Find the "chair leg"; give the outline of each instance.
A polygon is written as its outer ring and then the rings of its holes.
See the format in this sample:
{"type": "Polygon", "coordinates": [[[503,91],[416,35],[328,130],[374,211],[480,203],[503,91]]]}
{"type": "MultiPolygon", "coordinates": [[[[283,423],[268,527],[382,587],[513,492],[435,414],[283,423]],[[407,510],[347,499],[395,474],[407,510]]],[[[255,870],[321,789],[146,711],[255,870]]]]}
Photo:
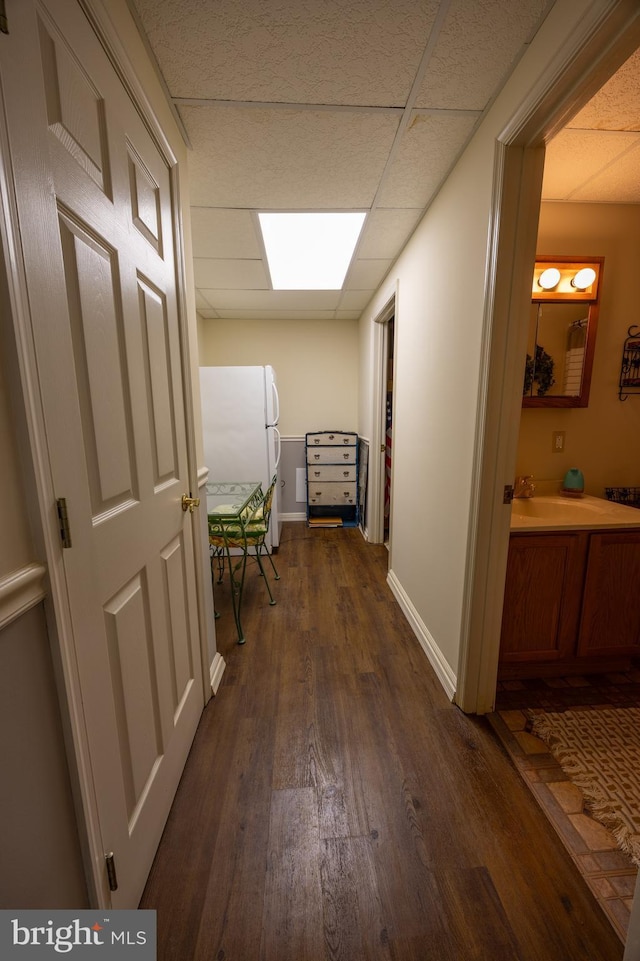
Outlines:
{"type": "Polygon", "coordinates": [[[219,548],[211,546],[210,551],[210,561],[211,565],[212,579],[215,578],[215,566],[217,562],[218,574],[216,583],[221,584],[223,580],[225,561],[224,551],[219,548]]]}
{"type": "Polygon", "coordinates": [[[280,576],[276,569],[271,553],[268,551],[266,551],[266,555],[270,563],[274,573],[275,579],[278,580],[280,579],[280,576]]]}
{"type": "MultiPolygon", "coordinates": [[[[217,553],[214,548],[210,552],[210,561],[212,581],[213,582],[215,576],[215,572],[214,568],[216,560],[217,553]]],[[[218,619],[220,616],[219,612],[216,610],[214,605],[214,619],[218,619]]]]}
{"type": "Polygon", "coordinates": [[[270,599],[270,606],[277,604],[272,594],[268,580],[265,573],[260,554],[260,548],[256,547],[255,557],[257,561],[260,571],[261,576],[264,578],[265,583],[270,599]]]}

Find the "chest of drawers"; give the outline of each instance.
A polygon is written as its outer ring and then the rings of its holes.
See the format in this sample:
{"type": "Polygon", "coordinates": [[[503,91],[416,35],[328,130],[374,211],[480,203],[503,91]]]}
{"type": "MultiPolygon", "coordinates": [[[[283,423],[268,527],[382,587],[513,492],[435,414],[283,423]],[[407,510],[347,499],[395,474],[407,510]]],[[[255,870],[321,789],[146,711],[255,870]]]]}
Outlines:
{"type": "Polygon", "coordinates": [[[333,431],[320,431],[306,433],[307,518],[310,526],[358,526],[358,436],[355,432],[333,431]]]}

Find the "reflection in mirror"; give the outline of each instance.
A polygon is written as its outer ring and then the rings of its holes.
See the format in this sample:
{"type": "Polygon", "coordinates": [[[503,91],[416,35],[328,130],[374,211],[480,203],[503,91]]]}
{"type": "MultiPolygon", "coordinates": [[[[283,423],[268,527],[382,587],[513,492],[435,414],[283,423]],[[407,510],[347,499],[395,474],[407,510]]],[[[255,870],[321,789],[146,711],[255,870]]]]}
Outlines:
{"type": "Polygon", "coordinates": [[[585,407],[588,403],[597,322],[599,289],[604,258],[537,258],[529,325],[523,395],[523,407],[585,407]],[[593,263],[597,271],[595,282],[589,290],[579,290],[572,287],[571,280],[579,269],[593,263]],[[558,266],[561,279],[554,289],[542,290],[537,282],[543,270],[550,265],[558,266]]]}
{"type": "Polygon", "coordinates": [[[529,396],[579,396],[582,382],[588,320],[588,306],[583,304],[547,304],[532,304],[525,377],[524,393],[529,396]]]}

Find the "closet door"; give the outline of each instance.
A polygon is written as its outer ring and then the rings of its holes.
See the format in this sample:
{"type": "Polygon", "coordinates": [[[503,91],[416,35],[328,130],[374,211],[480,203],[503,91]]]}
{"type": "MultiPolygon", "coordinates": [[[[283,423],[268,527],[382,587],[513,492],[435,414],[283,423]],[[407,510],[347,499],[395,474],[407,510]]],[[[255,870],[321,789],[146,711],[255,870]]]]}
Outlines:
{"type": "Polygon", "coordinates": [[[71,722],[75,738],[98,901],[105,906],[136,908],[170,807],[203,705],[191,514],[182,511],[181,496],[189,490],[184,392],[176,280],[180,268],[174,248],[173,164],[134,104],[80,5],[73,0],[23,0],[10,6],[10,35],[2,37],[1,72],[15,201],[37,374],[36,389],[43,402],[45,446],[54,497],[46,506],[49,521],[66,509],[69,539],[49,561],[57,588],[54,593],[71,722]],[[119,887],[110,891],[105,858],[113,855],[119,887]]]}

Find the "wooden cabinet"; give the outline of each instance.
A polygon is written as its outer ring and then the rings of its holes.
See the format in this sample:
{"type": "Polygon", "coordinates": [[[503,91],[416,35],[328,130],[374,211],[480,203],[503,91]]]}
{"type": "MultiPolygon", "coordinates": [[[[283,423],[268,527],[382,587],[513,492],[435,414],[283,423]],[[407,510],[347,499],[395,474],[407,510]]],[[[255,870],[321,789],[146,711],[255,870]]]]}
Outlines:
{"type": "Polygon", "coordinates": [[[532,533],[512,534],[510,540],[502,623],[499,674],[502,678],[611,670],[626,667],[631,657],[640,655],[640,607],[635,599],[640,576],[640,529],[614,531],[561,531],[537,534],[532,533]]]}
{"type": "Polygon", "coordinates": [[[308,523],[312,526],[358,526],[358,437],[356,433],[340,431],[320,431],[306,434],[307,514],[308,523]]]}
{"type": "Polygon", "coordinates": [[[638,598],[638,588],[640,584],[640,531],[594,533],[590,534],[589,561],[586,576],[582,614],[577,651],[580,656],[640,655],[640,604],[638,598]]]}
{"type": "Polygon", "coordinates": [[[585,562],[585,542],[580,533],[555,533],[536,535],[512,535],[510,540],[501,637],[501,661],[508,663],[551,661],[567,658],[573,653],[580,615],[585,562]]]}

